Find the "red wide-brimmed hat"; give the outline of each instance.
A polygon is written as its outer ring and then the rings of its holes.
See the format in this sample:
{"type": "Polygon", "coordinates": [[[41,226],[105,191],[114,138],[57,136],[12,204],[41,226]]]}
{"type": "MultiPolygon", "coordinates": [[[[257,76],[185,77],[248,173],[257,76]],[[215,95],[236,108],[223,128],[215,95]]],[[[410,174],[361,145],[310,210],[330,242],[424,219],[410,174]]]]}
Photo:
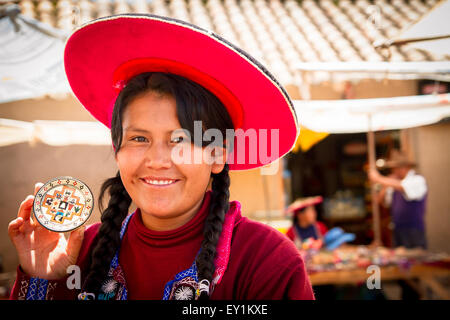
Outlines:
{"type": "Polygon", "coordinates": [[[300,198],[296,200],[290,205],[288,207],[285,212],[286,214],[291,215],[292,215],[299,210],[303,209],[310,206],[313,206],[322,202],[323,202],[323,197],[321,196],[313,196],[315,197],[300,198]]]}
{"type": "MultiPolygon", "coordinates": [[[[114,103],[120,91],[132,77],[144,72],[164,72],[180,75],[199,84],[217,96],[228,110],[234,125],[234,129],[248,130],[253,128],[258,134],[260,129],[266,129],[267,135],[263,144],[268,152],[262,153],[268,157],[258,157],[254,162],[249,155],[249,146],[235,143],[228,159],[230,170],[244,170],[264,166],[282,157],[292,149],[299,133],[299,127],[293,105],[287,93],[270,72],[248,54],[214,33],[180,20],[148,14],[123,14],[114,16],[104,17],[88,22],[73,32],[66,42],[64,57],[65,70],[70,85],[75,95],[83,106],[98,120],[110,128],[114,103]],[[279,129],[278,151],[271,155],[271,129],[279,129]],[[237,159],[236,154],[245,154],[245,158],[237,159]]],[[[261,148],[259,135],[257,150],[261,148]]]]}

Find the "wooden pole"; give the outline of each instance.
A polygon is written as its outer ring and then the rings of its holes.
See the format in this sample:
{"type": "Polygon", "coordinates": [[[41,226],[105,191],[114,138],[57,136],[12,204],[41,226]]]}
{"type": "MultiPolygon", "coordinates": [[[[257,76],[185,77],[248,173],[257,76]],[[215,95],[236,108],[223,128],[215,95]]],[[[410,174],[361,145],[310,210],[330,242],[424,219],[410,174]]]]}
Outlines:
{"type": "MultiPolygon", "coordinates": [[[[371,191],[372,213],[373,221],[374,243],[377,247],[382,244],[381,240],[380,219],[379,207],[377,201],[377,194],[374,183],[371,183],[371,191]]],[[[372,131],[371,118],[371,114],[368,115],[369,131],[367,132],[368,148],[368,152],[369,170],[375,169],[376,150],[374,132],[372,131]]]]}
{"type": "Polygon", "coordinates": [[[270,195],[269,188],[267,180],[267,175],[261,175],[262,177],[263,191],[264,195],[264,199],[266,210],[266,218],[268,223],[272,222],[271,221],[271,211],[270,213],[271,208],[270,199],[270,195]]]}

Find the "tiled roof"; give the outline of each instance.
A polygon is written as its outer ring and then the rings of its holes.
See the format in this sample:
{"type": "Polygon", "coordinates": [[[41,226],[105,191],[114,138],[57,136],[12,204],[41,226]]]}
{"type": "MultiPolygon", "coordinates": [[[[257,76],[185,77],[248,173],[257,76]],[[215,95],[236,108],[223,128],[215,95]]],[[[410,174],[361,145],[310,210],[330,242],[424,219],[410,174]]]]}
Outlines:
{"type": "MultiPolygon", "coordinates": [[[[23,14],[36,18],[55,27],[70,30],[76,26],[98,17],[128,12],[150,13],[178,18],[215,32],[248,52],[267,67],[284,84],[293,83],[295,66],[298,61],[386,61],[386,53],[374,50],[372,42],[389,39],[397,35],[401,29],[427,13],[439,1],[435,0],[372,0],[339,1],[327,0],[316,1],[310,0],[297,1],[291,0],[176,0],[169,1],[161,0],[98,0],[94,1],[82,0],[34,1],[30,0],[8,1],[21,5],[23,14]]],[[[439,57],[427,52],[399,47],[390,49],[390,61],[425,61],[442,60],[450,57],[439,57]]]]}

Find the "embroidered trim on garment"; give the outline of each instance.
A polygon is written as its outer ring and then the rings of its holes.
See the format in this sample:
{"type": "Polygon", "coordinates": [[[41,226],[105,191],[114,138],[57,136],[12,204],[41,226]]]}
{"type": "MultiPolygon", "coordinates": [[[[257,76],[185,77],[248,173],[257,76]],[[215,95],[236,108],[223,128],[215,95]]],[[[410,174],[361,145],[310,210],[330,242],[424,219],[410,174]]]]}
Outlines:
{"type": "MultiPolygon", "coordinates": [[[[116,251],[116,252],[110,264],[107,279],[103,283],[101,290],[97,298],[99,300],[109,300],[114,298],[117,300],[127,300],[127,293],[125,277],[122,269],[119,264],[119,258],[120,246],[116,251]]],[[[123,222],[120,233],[120,240],[122,240],[126,230],[129,222],[135,211],[126,217],[123,222]]]]}
{"type": "Polygon", "coordinates": [[[38,283],[39,278],[30,278],[28,289],[26,297],[26,300],[36,300],[36,295],[38,283]]]}
{"type": "Polygon", "coordinates": [[[231,244],[232,234],[234,229],[235,219],[237,214],[241,209],[241,205],[238,201],[234,201],[230,204],[230,208],[233,208],[225,217],[223,225],[222,232],[219,239],[217,247],[217,253],[215,261],[216,270],[213,276],[212,286],[215,287],[215,285],[219,284],[228,265],[231,248],[231,244]]]}
{"type": "MultiPolygon", "coordinates": [[[[230,205],[230,210],[225,216],[221,235],[220,236],[217,247],[217,255],[215,261],[215,267],[216,267],[210,291],[210,295],[217,284],[219,284],[226,270],[228,263],[230,254],[232,234],[234,229],[235,219],[237,214],[240,210],[241,206],[239,202],[232,202],[230,205]]],[[[190,268],[179,273],[175,276],[174,280],[169,281],[166,285],[164,291],[163,300],[182,300],[186,295],[177,294],[177,292],[186,291],[189,289],[194,289],[194,298],[193,300],[199,298],[196,293],[200,286],[199,287],[197,272],[197,268],[195,263],[196,259],[194,261],[190,268]],[[189,281],[192,278],[194,279],[195,283],[189,281]],[[184,280],[186,277],[188,280],[184,280]],[[186,289],[180,289],[184,287],[186,289]]]]}
{"type": "Polygon", "coordinates": [[[163,300],[194,300],[196,295],[195,294],[198,288],[198,279],[197,274],[196,259],[195,259],[189,269],[179,272],[175,277],[175,278],[167,283],[164,288],[163,300]],[[180,295],[180,291],[184,290],[185,291],[189,289],[193,292],[192,299],[185,299],[186,295],[180,295]]]}
{"type": "Polygon", "coordinates": [[[49,282],[47,287],[45,300],[53,300],[53,293],[56,288],[58,283],[56,282],[49,282]]]}
{"type": "Polygon", "coordinates": [[[25,280],[21,280],[20,284],[21,283],[18,295],[18,300],[25,300],[26,298],[28,289],[29,281],[25,280]]]}
{"type": "Polygon", "coordinates": [[[39,280],[39,284],[37,292],[37,300],[45,300],[47,295],[46,292],[47,294],[48,282],[49,284],[48,280],[40,279],[39,280]]]}
{"type": "MultiPolygon", "coordinates": [[[[47,296],[48,280],[43,279],[39,278],[30,278],[29,282],[28,283],[28,289],[26,295],[26,300],[45,300],[47,296]]],[[[24,281],[22,281],[21,293],[23,291],[24,285],[24,281]]],[[[19,295],[19,299],[23,299],[20,293],[19,295]]]]}

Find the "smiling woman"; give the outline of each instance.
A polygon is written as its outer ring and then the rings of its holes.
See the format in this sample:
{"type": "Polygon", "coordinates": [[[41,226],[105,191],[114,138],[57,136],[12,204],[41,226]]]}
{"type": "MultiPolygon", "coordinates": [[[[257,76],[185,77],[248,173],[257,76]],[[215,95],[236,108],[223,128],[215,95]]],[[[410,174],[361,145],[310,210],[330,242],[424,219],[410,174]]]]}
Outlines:
{"type": "Polygon", "coordinates": [[[274,229],[241,216],[241,204],[237,201],[229,201],[230,171],[257,168],[269,163],[258,160],[253,163],[231,163],[229,155],[236,152],[251,153],[245,145],[237,146],[228,130],[246,129],[280,130],[279,151],[268,162],[275,161],[291,149],[298,134],[298,128],[291,101],[284,90],[267,70],[246,53],[213,34],[181,21],[157,16],[136,14],[101,18],[83,26],[68,39],[65,51],[66,72],[73,91],[85,108],[110,129],[118,170],[117,175],[103,182],[99,199],[102,222],[72,234],[67,244],[61,238],[56,250],[50,245],[44,246],[46,236],[53,245],[57,240],[30,223],[27,200],[20,206],[19,217],[10,224],[10,236],[19,254],[20,264],[12,298],[27,299],[86,299],[90,296],[100,300],[123,299],[310,299],[314,298],[301,255],[289,239],[274,229]],[[82,288],[75,290],[66,288],[64,273],[68,266],[76,262],[82,271],[82,288]],[[138,208],[130,215],[128,211],[132,200],[138,208]],[[30,250],[32,241],[39,238],[38,247],[30,250]],[[109,194],[108,207],[102,208],[103,200],[109,194]],[[211,130],[215,130],[214,139],[211,143],[211,130]]]}

